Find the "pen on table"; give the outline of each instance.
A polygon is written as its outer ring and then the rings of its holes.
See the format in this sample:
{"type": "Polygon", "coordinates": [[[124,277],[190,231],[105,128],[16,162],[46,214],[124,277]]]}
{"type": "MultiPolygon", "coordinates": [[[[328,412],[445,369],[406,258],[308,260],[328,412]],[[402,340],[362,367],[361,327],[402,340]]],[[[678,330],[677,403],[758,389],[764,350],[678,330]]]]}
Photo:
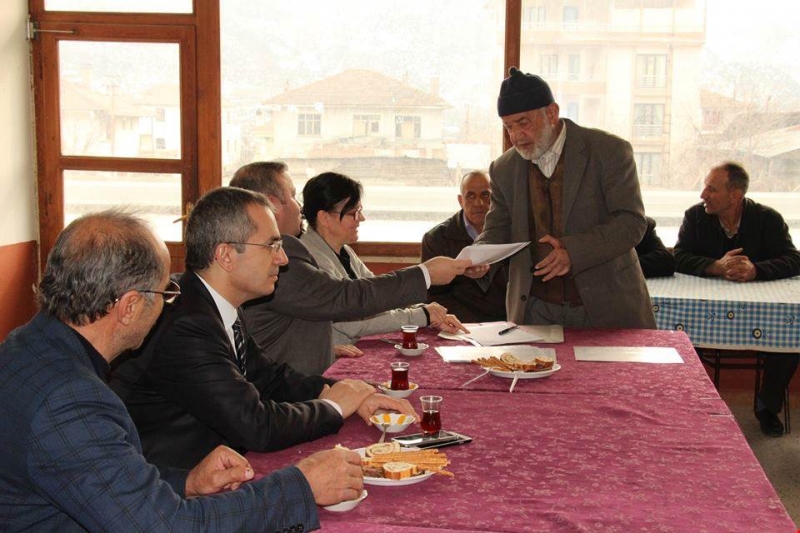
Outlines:
{"type": "Polygon", "coordinates": [[[519,327],[517,325],[513,325],[509,327],[499,331],[498,333],[499,335],[503,335],[506,334],[515,329],[519,327]]]}

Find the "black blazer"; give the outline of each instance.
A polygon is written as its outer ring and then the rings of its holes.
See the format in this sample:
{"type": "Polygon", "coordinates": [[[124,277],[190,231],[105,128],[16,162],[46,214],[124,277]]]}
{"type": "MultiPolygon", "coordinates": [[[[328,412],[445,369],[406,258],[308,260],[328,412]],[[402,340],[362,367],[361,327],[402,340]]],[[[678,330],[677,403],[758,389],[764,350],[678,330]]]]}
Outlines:
{"type": "MultiPolygon", "coordinates": [[[[449,313],[455,314],[462,322],[506,321],[506,288],[508,281],[508,264],[507,260],[491,272],[492,279],[487,291],[483,290],[475,280],[465,276],[458,276],[448,285],[432,287],[428,289],[429,301],[436,302],[447,308],[449,313]]],[[[463,210],[459,210],[456,214],[433,228],[425,234],[422,241],[421,260],[425,261],[436,256],[446,256],[454,258],[460,253],[462,249],[473,244],[473,240],[469,235],[463,221],[463,210]]]]}
{"type": "Polygon", "coordinates": [[[656,223],[654,219],[646,216],[647,226],[645,233],[642,239],[635,249],[638,256],[641,268],[645,278],[664,277],[672,276],[675,271],[675,259],[672,253],[665,246],[655,231],[656,223]]]}
{"type": "Polygon", "coordinates": [[[732,249],[743,247],[743,253],[756,266],[756,280],[772,280],[792,277],[800,274],[800,254],[794,246],[788,228],[780,214],[773,209],[746,198],[737,236],[732,239],[727,238],[717,216],[706,214],[702,203],[697,204],[686,211],[674,250],[677,272],[698,276],[707,276],[705,269],[716,260],[732,249]]]}
{"type": "Polygon", "coordinates": [[[112,373],[111,386],[124,401],[138,429],[146,458],[158,466],[192,468],[218,444],[225,444],[239,450],[271,451],[285,448],[338,431],[344,420],[329,403],[316,400],[324,384],[334,382],[325,378],[297,373],[287,365],[279,365],[267,357],[247,334],[247,378],[243,377],[235,362],[234,350],[212,297],[195,273],[187,271],[180,280],[182,294],[173,305],[166,305],[158,323],[137,354],[124,360],[112,373]]]}

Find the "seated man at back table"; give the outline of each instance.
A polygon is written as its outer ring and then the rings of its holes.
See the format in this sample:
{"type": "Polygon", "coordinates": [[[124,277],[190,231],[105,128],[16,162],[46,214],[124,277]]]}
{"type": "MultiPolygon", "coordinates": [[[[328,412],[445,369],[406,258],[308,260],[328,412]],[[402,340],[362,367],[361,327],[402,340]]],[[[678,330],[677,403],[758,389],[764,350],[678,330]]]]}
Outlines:
{"type": "MultiPolygon", "coordinates": [[[[297,371],[313,374],[322,374],[334,361],[334,357],[353,357],[363,355],[356,346],[345,344],[333,345],[333,321],[358,319],[373,314],[423,301],[428,285],[446,285],[470,263],[442,257],[433,258],[420,265],[367,279],[337,279],[321,268],[308,249],[298,238],[302,232],[301,207],[286,164],[281,162],[254,162],[237,170],[229,185],[263,193],[273,203],[275,216],[289,262],[281,267],[275,290],[271,295],[253,300],[244,305],[245,322],[252,337],[275,361],[289,364],[297,371]]],[[[447,309],[435,304],[426,306],[430,324],[436,326],[446,319],[447,309]]]]}
{"type": "MultiPolygon", "coordinates": [[[[741,164],[726,162],[712,168],[705,180],[700,202],[686,211],[674,250],[677,271],[686,274],[705,277],[720,277],[733,282],[746,282],[754,280],[774,280],[800,275],[800,254],[793,244],[787,225],[777,211],[745,197],[749,183],[749,176],[741,164]]],[[[783,407],[785,390],[798,366],[798,354],[766,354],[764,375],[755,413],[765,434],[776,437],[783,435],[784,428],[777,415],[783,407]]]]}
{"type": "Polygon", "coordinates": [[[241,450],[267,451],[281,449],[339,431],[345,418],[356,412],[366,421],[378,407],[416,415],[409,402],[376,394],[372,386],[357,380],[339,381],[298,373],[289,366],[272,361],[249,336],[242,319],[240,306],[248,300],[273,292],[280,266],[287,262],[269,201],[261,194],[232,187],[215,189],[202,197],[191,212],[186,226],[186,271],[181,278],[181,296],[165,311],[137,357],[130,357],[115,370],[112,386],[125,402],[141,436],[146,457],[156,465],[182,467],[195,462],[220,443],[241,450]]]}
{"type": "Polygon", "coordinates": [[[656,223],[653,218],[646,216],[647,226],[645,233],[641,241],[635,248],[643,274],[647,278],[664,277],[673,276],[675,269],[675,259],[672,253],[666,247],[655,231],[656,223]]]}
{"type": "Polygon", "coordinates": [[[2,531],[141,531],[154,532],[309,531],[320,527],[315,504],[327,505],[355,498],[362,488],[359,454],[337,450],[324,451],[252,482],[254,472],[248,461],[226,446],[217,447],[191,471],[156,468],[145,460],[134,424],[121,401],[105,384],[109,365],[122,351],[138,348],[165,305],[180,292],[169,281],[170,256],[166,247],[141,220],[120,211],[109,211],[77,218],[60,234],[49,257],[39,290],[41,311],[27,324],[13,331],[0,346],[0,519],[2,531]],[[202,496],[233,489],[213,497],[202,496]]]}
{"type": "MultiPolygon", "coordinates": [[[[421,261],[425,261],[433,257],[442,255],[456,258],[463,248],[472,245],[475,239],[483,230],[485,217],[491,205],[491,185],[488,173],[483,171],[473,171],[464,175],[461,180],[458,198],[461,210],[426,233],[422,241],[421,261]]],[[[449,285],[432,287],[428,291],[429,300],[440,304],[458,317],[463,322],[506,321],[505,297],[508,278],[506,261],[501,266],[490,271],[491,281],[488,290],[484,291],[474,279],[464,276],[458,276],[449,285]]]]}

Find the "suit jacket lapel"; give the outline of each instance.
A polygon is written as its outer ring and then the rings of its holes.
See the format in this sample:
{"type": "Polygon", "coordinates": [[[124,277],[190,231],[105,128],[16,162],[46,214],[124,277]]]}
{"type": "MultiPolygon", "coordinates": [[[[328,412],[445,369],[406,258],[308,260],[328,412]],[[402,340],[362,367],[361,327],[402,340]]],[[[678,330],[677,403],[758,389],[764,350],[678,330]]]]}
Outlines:
{"type": "Polygon", "coordinates": [[[562,201],[563,209],[563,223],[566,232],[569,218],[583,178],[585,168],[588,163],[585,141],[578,126],[568,119],[563,119],[567,131],[564,148],[564,169],[562,201]]]}
{"type": "Polygon", "coordinates": [[[511,226],[518,232],[515,236],[512,232],[512,242],[528,241],[530,237],[529,218],[530,203],[529,182],[529,174],[531,162],[517,155],[515,159],[513,190],[514,198],[506,198],[506,202],[512,206],[512,218],[514,222],[511,226]]]}

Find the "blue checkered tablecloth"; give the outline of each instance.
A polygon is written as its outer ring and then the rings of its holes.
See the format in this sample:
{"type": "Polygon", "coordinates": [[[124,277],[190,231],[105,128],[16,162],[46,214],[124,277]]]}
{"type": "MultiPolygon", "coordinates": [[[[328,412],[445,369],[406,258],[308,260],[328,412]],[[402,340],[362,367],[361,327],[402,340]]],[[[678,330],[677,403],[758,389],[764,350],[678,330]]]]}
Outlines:
{"type": "Polygon", "coordinates": [[[706,278],[677,274],[669,278],[656,278],[647,280],[658,328],[664,330],[678,330],[686,332],[695,346],[733,350],[740,349],[774,352],[800,352],[800,277],[774,281],[737,283],[715,278],[706,278]]]}

